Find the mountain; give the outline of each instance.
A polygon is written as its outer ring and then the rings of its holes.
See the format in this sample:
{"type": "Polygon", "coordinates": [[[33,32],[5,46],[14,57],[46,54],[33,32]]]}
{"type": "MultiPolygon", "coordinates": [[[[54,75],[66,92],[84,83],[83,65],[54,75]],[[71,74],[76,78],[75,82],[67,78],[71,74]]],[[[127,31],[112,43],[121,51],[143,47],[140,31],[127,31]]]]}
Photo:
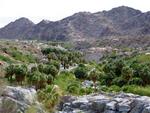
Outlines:
{"type": "Polygon", "coordinates": [[[70,40],[91,39],[100,39],[101,37],[118,36],[126,36],[149,35],[150,33],[150,12],[148,12],[144,13],[138,10],[129,7],[123,6],[119,6],[121,7],[114,8],[108,11],[104,11],[95,13],[85,12],[80,12],[73,15],[65,18],[59,21],[54,21],[56,22],[46,20],[42,20],[39,24],[35,24],[28,19],[26,18],[21,18],[11,23],[0,29],[0,38],[7,38],[12,39],[19,38],[32,39],[53,40],[62,40],[62,41],[66,40],[70,40]]]}
{"type": "Polygon", "coordinates": [[[7,25],[1,29],[0,30],[0,37],[3,38],[15,39],[16,38],[23,38],[25,36],[29,29],[33,29],[32,28],[34,25],[34,23],[28,19],[26,18],[21,18],[19,19],[14,22],[12,22],[7,25]]]}

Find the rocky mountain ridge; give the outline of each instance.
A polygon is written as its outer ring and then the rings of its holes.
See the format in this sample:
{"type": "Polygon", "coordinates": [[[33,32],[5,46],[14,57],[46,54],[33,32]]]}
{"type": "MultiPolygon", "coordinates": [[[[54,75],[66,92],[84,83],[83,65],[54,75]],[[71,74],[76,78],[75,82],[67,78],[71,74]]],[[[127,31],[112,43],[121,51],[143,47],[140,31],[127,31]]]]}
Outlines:
{"type": "Polygon", "coordinates": [[[0,29],[0,38],[17,39],[15,38],[31,39],[52,40],[62,40],[60,41],[69,40],[92,39],[99,39],[106,36],[108,37],[111,36],[126,36],[149,35],[150,33],[150,29],[149,31],[150,25],[149,26],[150,18],[150,12],[146,12],[144,13],[138,10],[129,7],[123,6],[119,6],[121,7],[114,8],[108,11],[104,11],[95,13],[85,12],[80,12],[73,15],[65,18],[59,21],[51,22],[53,21],[42,20],[39,24],[35,24],[28,19],[26,18],[21,18],[11,23],[0,29]]]}

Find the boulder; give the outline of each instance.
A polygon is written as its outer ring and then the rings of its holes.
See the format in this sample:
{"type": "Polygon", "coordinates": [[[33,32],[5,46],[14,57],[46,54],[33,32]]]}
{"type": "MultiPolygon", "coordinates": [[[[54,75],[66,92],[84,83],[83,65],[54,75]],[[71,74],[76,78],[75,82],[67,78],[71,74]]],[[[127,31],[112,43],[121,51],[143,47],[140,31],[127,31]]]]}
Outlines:
{"type": "Polygon", "coordinates": [[[57,113],[150,113],[150,97],[136,95],[128,93],[124,93],[112,94],[101,92],[102,93],[87,95],[77,97],[75,96],[70,96],[71,99],[67,98],[71,101],[64,102],[66,101],[63,102],[63,107],[56,112],[57,113]]]}
{"type": "Polygon", "coordinates": [[[26,113],[26,111],[30,110],[28,109],[34,108],[34,111],[37,113],[47,113],[43,110],[42,105],[43,104],[40,104],[37,100],[36,90],[32,88],[27,88],[17,87],[7,86],[3,91],[1,94],[0,99],[0,113],[26,113]]]}

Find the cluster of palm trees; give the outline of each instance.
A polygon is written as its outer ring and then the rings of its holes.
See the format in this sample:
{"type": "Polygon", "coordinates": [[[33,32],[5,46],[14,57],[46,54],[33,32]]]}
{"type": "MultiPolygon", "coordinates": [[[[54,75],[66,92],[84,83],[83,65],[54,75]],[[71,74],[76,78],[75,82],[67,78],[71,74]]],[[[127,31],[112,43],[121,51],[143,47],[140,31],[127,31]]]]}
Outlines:
{"type": "Polygon", "coordinates": [[[22,84],[22,83],[25,79],[26,74],[27,76],[27,70],[28,70],[26,65],[9,65],[6,69],[6,76],[4,77],[8,78],[9,81],[12,82],[15,80],[17,82],[21,84],[22,84]]]}
{"type": "Polygon", "coordinates": [[[82,57],[84,56],[79,52],[67,51],[59,49],[53,48],[44,48],[46,49],[42,49],[42,53],[47,56],[47,57],[50,63],[52,61],[56,61],[60,62],[64,69],[68,69],[70,65],[71,67],[73,64],[77,64],[85,61],[83,59],[82,57]]]}
{"type": "Polygon", "coordinates": [[[8,80],[9,81],[12,83],[12,82],[16,82],[22,85],[23,83],[27,83],[31,85],[35,86],[36,90],[37,89],[45,88],[47,84],[52,84],[53,81],[57,74],[58,74],[59,70],[53,65],[40,64],[37,66],[33,66],[30,71],[27,66],[23,64],[18,64],[20,65],[9,65],[6,69],[6,76],[5,76],[8,80]]]}
{"type": "Polygon", "coordinates": [[[150,63],[142,63],[137,61],[136,59],[131,61],[126,60],[122,58],[117,59],[111,60],[103,64],[103,75],[101,77],[101,83],[108,86],[115,85],[122,87],[122,86],[127,85],[136,85],[145,86],[150,84],[150,63]]]}
{"type": "Polygon", "coordinates": [[[28,69],[28,66],[23,64],[14,64],[9,65],[6,69],[6,77],[12,84],[12,82],[16,82],[20,84],[27,83],[27,82],[30,84],[35,86],[36,88],[37,89],[42,88],[46,86],[46,84],[52,84],[53,80],[59,72],[60,70],[60,66],[62,65],[65,70],[74,64],[76,64],[82,61],[82,54],[78,52],[74,52],[68,51],[63,50],[54,48],[46,48],[42,50],[42,53],[47,56],[48,60],[49,60],[47,63],[43,64],[39,64],[36,66],[34,66],[30,69],[28,69]]]}

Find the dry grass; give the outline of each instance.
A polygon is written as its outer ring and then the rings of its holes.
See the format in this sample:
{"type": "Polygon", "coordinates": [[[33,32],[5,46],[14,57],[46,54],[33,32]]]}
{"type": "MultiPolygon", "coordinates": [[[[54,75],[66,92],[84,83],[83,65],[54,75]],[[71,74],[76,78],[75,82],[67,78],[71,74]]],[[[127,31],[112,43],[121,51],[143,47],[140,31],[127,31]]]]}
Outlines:
{"type": "Polygon", "coordinates": [[[5,72],[2,66],[0,66],[0,78],[4,78],[5,74],[5,72]]]}

